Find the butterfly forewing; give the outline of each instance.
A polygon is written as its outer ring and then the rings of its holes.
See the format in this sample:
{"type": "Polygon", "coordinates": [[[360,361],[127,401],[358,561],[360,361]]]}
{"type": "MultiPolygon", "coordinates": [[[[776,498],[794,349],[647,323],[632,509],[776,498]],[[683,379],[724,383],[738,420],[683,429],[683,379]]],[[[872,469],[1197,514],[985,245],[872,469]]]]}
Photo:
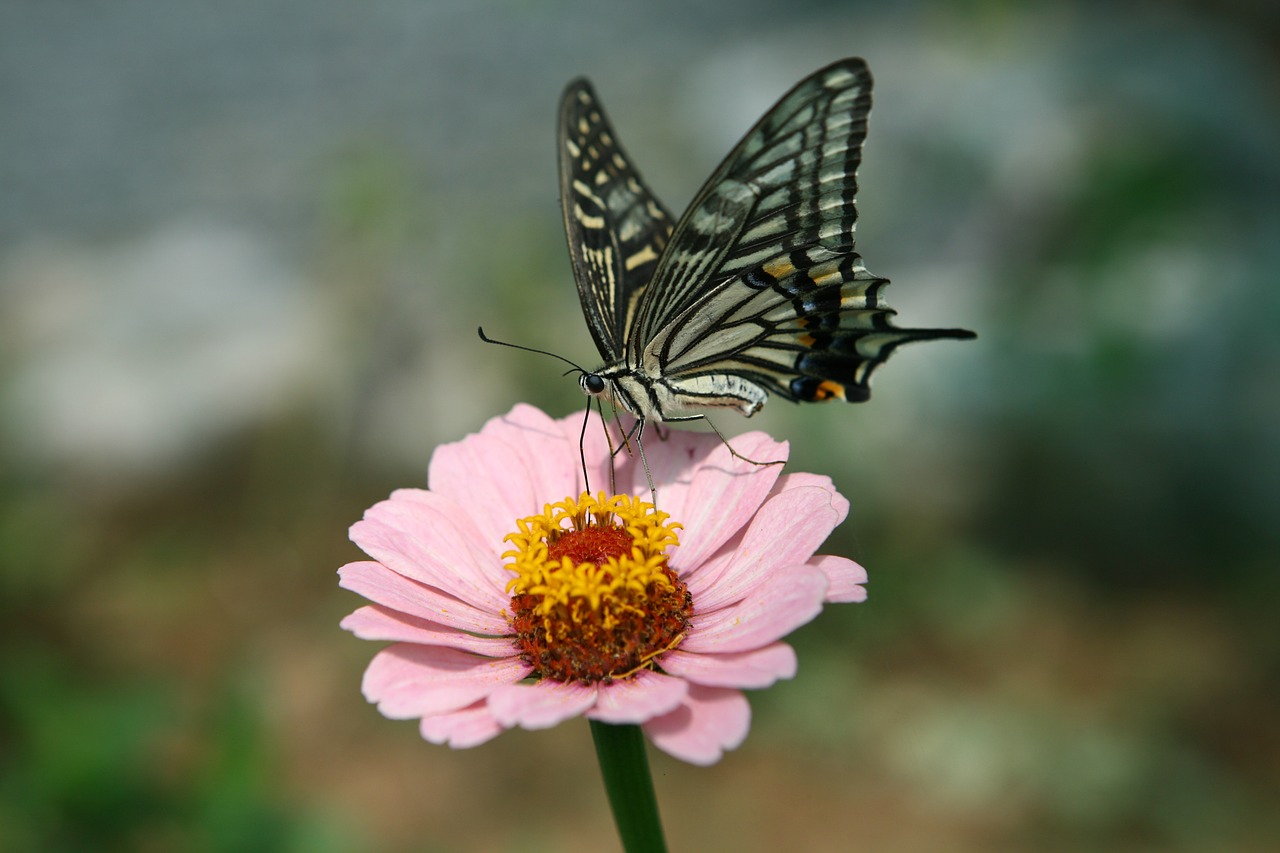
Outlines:
{"type": "Polygon", "coordinates": [[[811,248],[822,260],[852,249],[855,218],[856,175],[870,107],[870,76],[862,60],[845,60],[808,77],[783,97],[744,137],[697,194],[673,233],[671,245],[655,273],[653,286],[643,302],[636,343],[649,344],[663,329],[708,297],[708,286],[719,284],[793,250],[811,248]]]}
{"type": "Polygon", "coordinates": [[[637,300],[649,284],[672,229],[673,219],[647,187],[617,141],[615,133],[588,82],[580,78],[569,85],[562,98],[559,131],[561,194],[567,238],[581,302],[591,333],[603,358],[611,363],[621,358],[629,324],[633,322],[637,300]]]}
{"type": "Polygon", "coordinates": [[[889,282],[868,272],[854,249],[856,178],[871,102],[871,78],[864,62],[854,58],[831,65],[801,82],[779,101],[740,142],[698,194],[676,228],[641,307],[637,338],[628,348],[646,368],[672,380],[703,375],[738,375],[792,400],[867,399],[871,372],[900,344],[916,340],[973,336],[964,330],[897,329],[889,321],[894,312],[882,302],[881,291],[889,282]]]}

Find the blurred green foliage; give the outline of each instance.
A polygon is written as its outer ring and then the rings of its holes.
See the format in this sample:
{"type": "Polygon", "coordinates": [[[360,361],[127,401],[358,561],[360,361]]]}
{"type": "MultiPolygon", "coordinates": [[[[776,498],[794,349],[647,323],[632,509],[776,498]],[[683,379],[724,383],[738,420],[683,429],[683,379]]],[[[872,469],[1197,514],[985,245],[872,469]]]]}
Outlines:
{"type": "Polygon", "coordinates": [[[339,851],[357,844],[355,837],[334,818],[298,806],[279,794],[275,755],[262,730],[259,707],[232,687],[212,699],[213,707],[186,714],[173,685],[154,679],[104,679],[101,673],[86,673],[40,649],[7,655],[0,685],[0,717],[6,725],[5,759],[0,776],[0,846],[7,850],[76,851],[339,851]]]}

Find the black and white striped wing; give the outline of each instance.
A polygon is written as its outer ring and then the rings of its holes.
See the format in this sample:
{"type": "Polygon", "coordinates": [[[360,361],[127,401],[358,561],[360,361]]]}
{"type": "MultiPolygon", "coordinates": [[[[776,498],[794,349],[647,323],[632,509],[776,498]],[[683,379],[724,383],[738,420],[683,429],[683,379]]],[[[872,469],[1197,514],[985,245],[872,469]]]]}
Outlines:
{"type": "Polygon", "coordinates": [[[887,280],[868,273],[854,247],[856,177],[871,103],[871,76],[862,59],[845,59],[820,70],[794,87],[751,129],[701,189],[675,229],[624,339],[629,362],[673,381],[705,375],[738,375],[791,400],[867,399],[870,374],[901,343],[918,340],[974,337],[960,329],[898,329],[889,320],[894,312],[880,300],[887,280]]]}
{"type": "Polygon", "coordinates": [[[652,278],[673,226],[673,219],[644,183],[623,150],[590,84],[583,78],[571,82],[562,96],[559,129],[561,196],[566,231],[576,283],[590,331],[603,359],[610,364],[621,359],[629,325],[634,322],[637,303],[652,278]]]}

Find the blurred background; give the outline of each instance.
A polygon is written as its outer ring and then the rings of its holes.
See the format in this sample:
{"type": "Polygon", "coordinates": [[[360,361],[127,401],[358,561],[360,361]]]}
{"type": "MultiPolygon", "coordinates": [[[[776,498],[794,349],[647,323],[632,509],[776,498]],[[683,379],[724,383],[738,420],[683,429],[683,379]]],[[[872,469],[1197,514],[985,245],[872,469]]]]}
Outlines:
{"type": "Polygon", "coordinates": [[[480,344],[474,329],[596,365],[571,278],[559,212],[553,120],[561,87],[577,73],[591,76],[627,148],[658,195],[678,212],[747,127],[795,81],[843,55],[867,57],[877,82],[860,188],[859,248],[908,325],[972,327],[980,340],[908,347],[881,370],[871,404],[798,407],[776,400],[753,421],[719,420],[729,433],[759,427],[793,443],[793,469],[831,473],[853,508],[827,547],[869,567],[871,600],[830,609],[797,634],[799,677],[757,695],[749,741],[709,770],[654,756],[656,782],[672,849],[944,851],[1259,851],[1280,849],[1280,632],[1276,629],[1280,464],[1280,15],[1264,0],[1098,3],[576,2],[9,2],[0,6],[0,849],[7,851],[594,851],[617,849],[585,722],[455,752],[420,741],[414,723],[386,721],[360,697],[359,676],[375,649],[336,627],[361,600],[336,588],[336,568],[360,556],[345,528],[395,487],[423,485],[430,452],[524,400],[564,416],[583,402],[556,362],[480,344]]]}

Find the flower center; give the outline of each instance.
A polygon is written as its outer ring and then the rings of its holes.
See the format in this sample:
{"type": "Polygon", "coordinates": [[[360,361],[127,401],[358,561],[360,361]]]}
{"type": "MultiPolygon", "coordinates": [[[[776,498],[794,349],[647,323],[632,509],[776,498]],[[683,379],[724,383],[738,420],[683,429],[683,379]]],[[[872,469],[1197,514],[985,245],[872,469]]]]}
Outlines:
{"type": "Polygon", "coordinates": [[[687,631],[693,603],[685,585],[668,566],[667,549],[678,544],[675,524],[651,504],[626,495],[609,497],[584,493],[576,500],[569,498],[545,507],[542,514],[518,520],[518,531],[504,538],[515,547],[502,555],[514,577],[506,585],[512,596],[511,622],[522,657],[535,668],[537,676],[565,682],[599,682],[627,677],[645,668],[652,668],[660,655],[678,646],[687,631]]]}

